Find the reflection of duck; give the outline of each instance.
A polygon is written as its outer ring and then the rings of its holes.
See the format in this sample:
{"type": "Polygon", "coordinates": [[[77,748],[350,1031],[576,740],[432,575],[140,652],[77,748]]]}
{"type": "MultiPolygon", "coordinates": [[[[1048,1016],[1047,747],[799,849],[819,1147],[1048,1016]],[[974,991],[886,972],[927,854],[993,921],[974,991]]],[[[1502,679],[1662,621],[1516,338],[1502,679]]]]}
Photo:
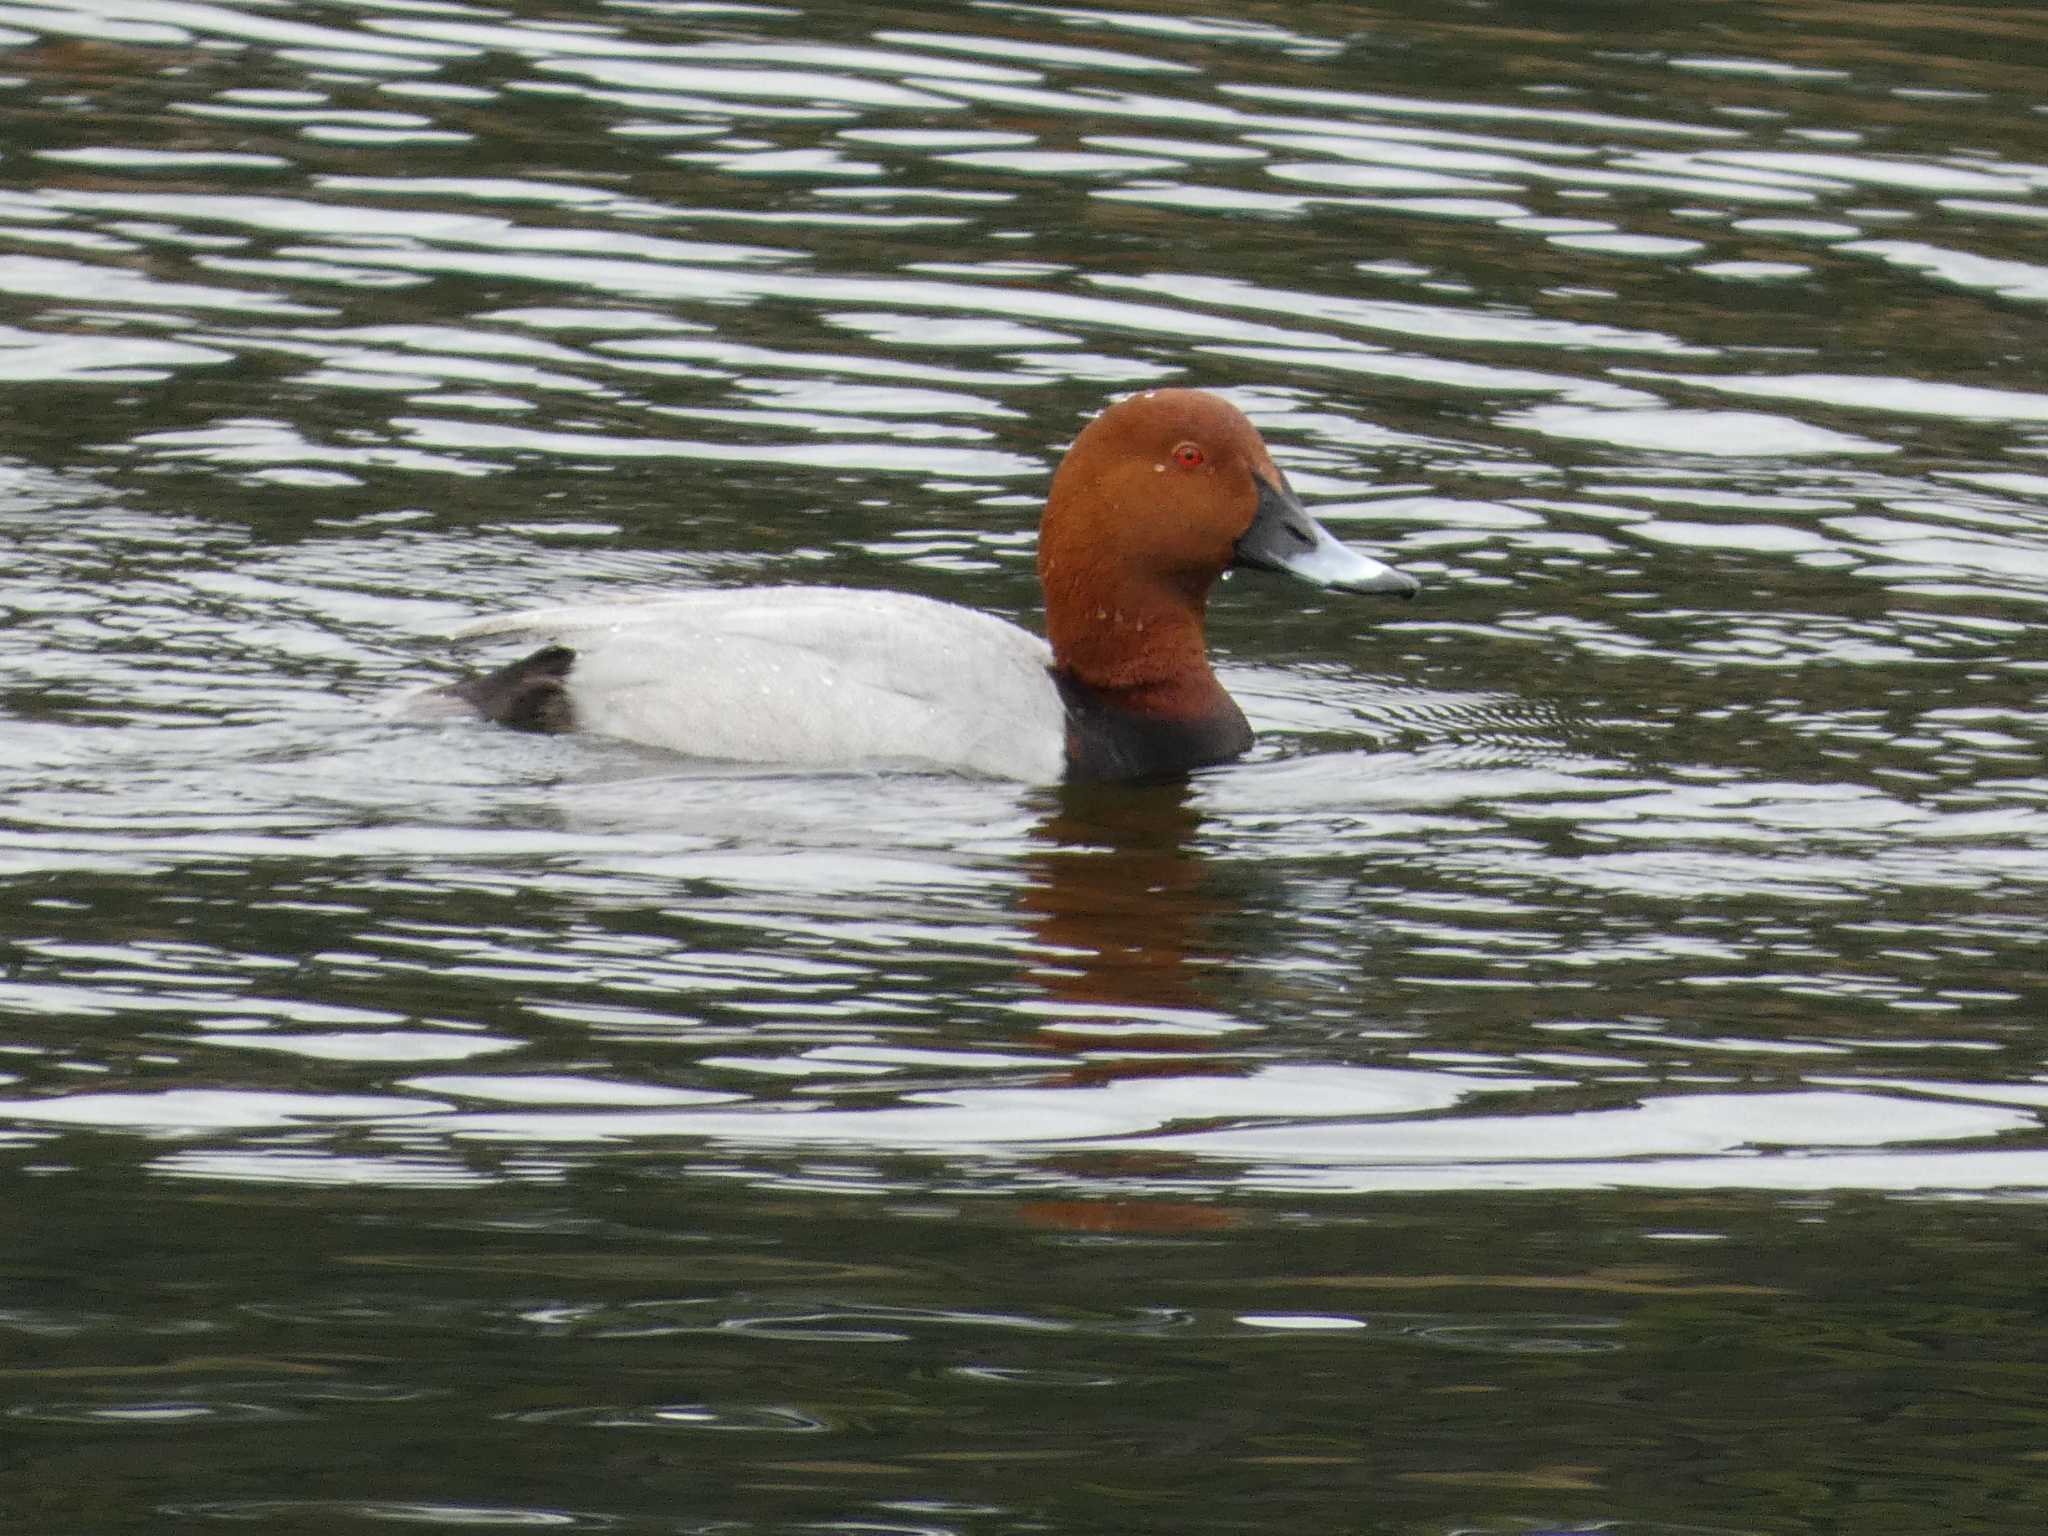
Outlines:
{"type": "Polygon", "coordinates": [[[435,692],[435,697],[512,726],[545,731],[578,729],[713,758],[816,767],[893,764],[980,773],[1029,781],[1126,779],[1170,775],[1240,755],[1252,741],[1248,723],[1207,664],[1204,629],[1207,593],[1230,566],[1280,570],[1343,591],[1412,595],[1414,580],[1339,543],[1303,509],[1247,417],[1219,397],[1192,390],[1157,390],[1113,404],[1080,433],[1055,474],[1041,526],[1038,557],[1051,645],[1002,619],[916,595],[822,587],[699,592],[650,602],[558,608],[483,620],[464,633],[540,639],[544,647],[497,671],[435,692]]]}
{"type": "Polygon", "coordinates": [[[1186,784],[1166,784],[1136,794],[1073,788],[1062,792],[1060,810],[1034,830],[1033,881],[1020,898],[1038,940],[1051,953],[1034,972],[1061,1017],[1099,1021],[1110,1032],[1144,1036],[1148,1018],[1155,1028],[1166,1025],[1162,1014],[1204,1008],[1198,976],[1222,961],[1209,928],[1220,914],[1218,901],[1206,889],[1206,864],[1191,844],[1202,819],[1186,784]]]}
{"type": "MultiPolygon", "coordinates": [[[[1063,1088],[1098,1088],[1145,1079],[1242,1076],[1245,1064],[1231,1055],[1204,1060],[1193,1054],[1212,1042],[1218,1016],[1208,985],[1240,953],[1242,912],[1213,887],[1213,872],[1196,844],[1203,820],[1191,785],[1183,782],[1112,791],[1082,785],[1060,791],[1058,810],[1033,831],[1032,880],[1020,902],[1045,953],[1031,975],[1044,989],[1048,1044],[1079,1053],[1058,1079],[1063,1088]]],[[[1158,1235],[1210,1231],[1236,1226],[1240,1215],[1222,1206],[1132,1196],[1105,1198],[1100,1190],[1085,1199],[1045,1199],[1020,1203],[1016,1216],[1027,1225],[1058,1231],[1158,1235]]],[[[1136,1181],[1183,1166],[1179,1157],[1104,1147],[1087,1154],[1097,1181],[1136,1181]]]]}

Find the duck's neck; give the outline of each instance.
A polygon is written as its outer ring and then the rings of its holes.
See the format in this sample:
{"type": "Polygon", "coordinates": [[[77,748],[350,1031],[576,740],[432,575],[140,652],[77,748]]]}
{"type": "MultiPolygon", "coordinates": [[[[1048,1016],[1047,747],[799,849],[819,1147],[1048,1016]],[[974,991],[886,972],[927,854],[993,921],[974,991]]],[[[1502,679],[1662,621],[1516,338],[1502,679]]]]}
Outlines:
{"type": "Polygon", "coordinates": [[[1095,690],[1119,696],[1136,712],[1159,715],[1200,713],[1223,695],[1207,660],[1205,630],[1206,593],[1192,593],[1163,582],[1061,581],[1064,572],[1046,565],[1047,627],[1056,669],[1095,690]]]}
{"type": "Polygon", "coordinates": [[[1203,600],[1178,591],[1147,591],[1139,586],[1070,602],[1048,585],[1048,631],[1054,654],[1054,674],[1067,707],[1069,778],[1090,780],[1165,777],[1236,757],[1251,744],[1251,732],[1243,714],[1215,676],[1206,656],[1203,600]]]}

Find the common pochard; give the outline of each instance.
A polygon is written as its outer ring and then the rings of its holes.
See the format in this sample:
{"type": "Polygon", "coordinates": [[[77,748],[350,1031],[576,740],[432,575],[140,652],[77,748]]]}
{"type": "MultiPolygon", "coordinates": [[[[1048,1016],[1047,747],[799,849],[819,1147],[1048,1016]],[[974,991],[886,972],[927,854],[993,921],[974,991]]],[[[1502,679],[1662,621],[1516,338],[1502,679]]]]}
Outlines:
{"type": "Polygon", "coordinates": [[[1206,656],[1204,621],[1210,588],[1232,566],[1281,571],[1341,591],[1413,596],[1417,581],[1339,542],[1305,511],[1246,415],[1215,394],[1159,388],[1111,404],[1078,435],[1055,472],[1041,524],[1037,554],[1049,642],[995,616],[917,595],[821,586],[698,591],[653,600],[569,606],[488,618],[465,627],[460,637],[519,637],[542,647],[500,669],[435,691],[440,698],[509,726],[542,732],[586,731],[712,759],[810,768],[895,766],[963,772],[1035,782],[1136,779],[1172,775],[1239,756],[1253,740],[1245,715],[1217,680],[1206,656]]]}

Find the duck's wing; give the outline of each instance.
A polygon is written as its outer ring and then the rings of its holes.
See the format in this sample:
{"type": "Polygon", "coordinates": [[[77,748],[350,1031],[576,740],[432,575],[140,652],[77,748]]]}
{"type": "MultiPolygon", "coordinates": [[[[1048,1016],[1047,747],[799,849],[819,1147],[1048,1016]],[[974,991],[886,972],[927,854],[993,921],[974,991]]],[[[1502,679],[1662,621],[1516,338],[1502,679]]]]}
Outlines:
{"type": "Polygon", "coordinates": [[[1040,638],[991,615],[915,595],[823,587],[788,587],[692,593],[638,602],[579,605],[489,617],[463,627],[456,639],[518,638],[544,648],[517,665],[557,713],[515,723],[585,730],[710,758],[801,766],[920,765],[1042,782],[1057,780],[1064,768],[1065,711],[1049,673],[1050,651],[1040,638]]]}

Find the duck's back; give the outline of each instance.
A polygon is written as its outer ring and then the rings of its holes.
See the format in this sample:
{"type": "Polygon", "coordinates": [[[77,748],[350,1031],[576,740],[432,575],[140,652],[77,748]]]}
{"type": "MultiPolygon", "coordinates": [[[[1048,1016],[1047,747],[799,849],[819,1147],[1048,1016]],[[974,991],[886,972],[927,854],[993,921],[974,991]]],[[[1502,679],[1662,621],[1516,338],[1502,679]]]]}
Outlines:
{"type": "Polygon", "coordinates": [[[701,591],[648,601],[563,607],[490,618],[464,628],[459,638],[513,637],[544,648],[488,677],[457,686],[456,695],[494,718],[542,729],[579,729],[709,758],[812,768],[898,765],[941,768],[1037,782],[1057,781],[1065,766],[1065,710],[1048,669],[1051,652],[1041,639],[992,615],[910,594],[825,587],[701,591]]]}

